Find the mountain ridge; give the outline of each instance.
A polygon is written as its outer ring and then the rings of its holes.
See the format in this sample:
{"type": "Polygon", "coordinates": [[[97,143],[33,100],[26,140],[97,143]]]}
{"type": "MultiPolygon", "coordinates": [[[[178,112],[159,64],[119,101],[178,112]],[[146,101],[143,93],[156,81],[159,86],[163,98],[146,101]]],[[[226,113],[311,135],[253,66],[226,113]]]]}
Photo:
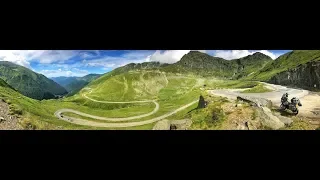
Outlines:
{"type": "Polygon", "coordinates": [[[38,100],[55,98],[55,95],[63,95],[68,92],[61,86],[52,80],[41,74],[35,72],[25,67],[6,61],[0,61],[0,77],[8,84],[22,94],[31,98],[38,99],[38,100]]]}

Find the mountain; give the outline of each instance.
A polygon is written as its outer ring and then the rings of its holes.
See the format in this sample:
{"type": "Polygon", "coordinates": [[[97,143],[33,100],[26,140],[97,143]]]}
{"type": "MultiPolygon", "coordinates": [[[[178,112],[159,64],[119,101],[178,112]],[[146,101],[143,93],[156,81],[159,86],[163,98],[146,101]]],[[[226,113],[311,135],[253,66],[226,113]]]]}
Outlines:
{"type": "Polygon", "coordinates": [[[2,87],[9,88],[14,90],[14,88],[13,88],[9,85],[2,79],[0,77],[0,86],[2,87]]]}
{"type": "Polygon", "coordinates": [[[151,70],[153,71],[142,69],[144,70],[130,71],[115,75],[106,74],[95,80],[86,86],[93,89],[93,92],[89,95],[105,99],[103,100],[122,101],[138,100],[147,99],[152,99],[157,96],[157,95],[162,88],[166,86],[168,80],[167,79],[165,74],[157,70],[151,70]]]}
{"type": "Polygon", "coordinates": [[[57,83],[41,74],[36,73],[27,68],[10,62],[4,61],[0,61],[0,77],[8,84],[22,94],[29,97],[40,100],[44,99],[48,99],[55,98],[55,95],[63,95],[67,93],[67,91],[57,83]]]}
{"type": "Polygon", "coordinates": [[[165,63],[155,62],[145,62],[141,63],[131,63],[121,67],[117,68],[107,74],[111,75],[115,75],[130,71],[135,70],[154,70],[168,66],[170,64],[165,63]]]}
{"type": "Polygon", "coordinates": [[[68,95],[66,96],[70,96],[75,94],[79,91],[85,86],[92,81],[96,79],[102,75],[99,74],[89,74],[83,77],[66,77],[60,76],[62,77],[58,77],[50,78],[62,86],[68,91],[68,95]]]}
{"type": "Polygon", "coordinates": [[[182,57],[181,60],[174,64],[164,67],[165,71],[173,72],[178,73],[185,73],[192,72],[192,73],[204,76],[211,76],[222,77],[227,78],[238,79],[242,77],[247,76],[257,71],[262,67],[266,65],[267,63],[273,60],[268,56],[258,52],[248,56],[238,59],[230,60],[226,60],[222,58],[216,57],[211,56],[205,53],[202,53],[198,51],[191,51],[182,57]]]}
{"type": "Polygon", "coordinates": [[[271,78],[279,73],[284,72],[297,67],[300,65],[305,64],[312,61],[316,61],[320,60],[320,50],[295,50],[278,57],[277,59],[269,63],[252,77],[252,79],[256,80],[265,81],[269,81],[271,78]]]}
{"type": "Polygon", "coordinates": [[[250,79],[255,80],[264,81],[276,84],[295,86],[303,88],[311,89],[315,89],[320,90],[320,50],[294,50],[283,55],[279,57],[275,60],[269,63],[250,79]]]}
{"type": "Polygon", "coordinates": [[[119,67],[109,72],[104,74],[99,78],[91,82],[91,83],[88,85],[101,83],[111,77],[121,74],[131,71],[150,70],[158,70],[169,65],[169,64],[157,62],[145,62],[141,63],[131,63],[124,66],[119,67]]]}
{"type": "Polygon", "coordinates": [[[77,77],[69,77],[62,76],[58,77],[53,77],[49,79],[51,79],[57,83],[65,88],[66,86],[67,85],[76,80],[77,80],[77,77]]]}

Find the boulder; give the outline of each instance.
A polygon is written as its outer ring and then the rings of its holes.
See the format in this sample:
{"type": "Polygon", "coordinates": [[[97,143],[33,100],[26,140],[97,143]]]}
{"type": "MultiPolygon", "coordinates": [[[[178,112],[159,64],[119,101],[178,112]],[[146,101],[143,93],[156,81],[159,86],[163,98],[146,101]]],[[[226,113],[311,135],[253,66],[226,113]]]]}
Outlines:
{"type": "Polygon", "coordinates": [[[191,126],[192,122],[193,121],[189,119],[185,119],[183,120],[173,120],[170,122],[171,126],[175,126],[177,130],[186,130],[191,126]]]}
{"type": "Polygon", "coordinates": [[[170,121],[165,119],[165,120],[158,121],[153,128],[153,130],[170,130],[170,121]]]}
{"type": "Polygon", "coordinates": [[[263,125],[268,127],[272,129],[279,129],[285,126],[285,123],[289,123],[289,121],[287,120],[283,120],[287,122],[282,122],[277,116],[273,115],[272,111],[270,109],[272,106],[272,101],[262,98],[246,96],[244,95],[242,95],[237,97],[237,100],[243,101],[251,104],[258,108],[259,116],[263,125]]]}
{"type": "Polygon", "coordinates": [[[262,98],[253,97],[249,96],[241,95],[239,96],[237,96],[237,100],[247,102],[254,105],[258,107],[266,107],[271,108],[272,106],[272,101],[262,98]]]}
{"type": "Polygon", "coordinates": [[[242,123],[243,122],[239,123],[236,123],[237,129],[238,130],[249,130],[248,122],[242,123]]]}
{"type": "Polygon", "coordinates": [[[276,130],[281,128],[285,126],[285,122],[284,124],[279,118],[272,114],[271,110],[267,107],[261,107],[262,112],[261,115],[262,123],[266,126],[276,130]]]}
{"type": "Polygon", "coordinates": [[[284,124],[288,126],[288,125],[292,124],[293,120],[290,118],[283,116],[279,115],[281,114],[279,113],[274,114],[279,118],[279,120],[283,122],[284,124]]]}
{"type": "Polygon", "coordinates": [[[4,121],[6,120],[2,117],[0,117],[0,123],[4,121]]]}
{"type": "Polygon", "coordinates": [[[205,101],[203,96],[201,95],[199,99],[198,106],[197,108],[205,108],[207,106],[207,102],[205,101]]]}

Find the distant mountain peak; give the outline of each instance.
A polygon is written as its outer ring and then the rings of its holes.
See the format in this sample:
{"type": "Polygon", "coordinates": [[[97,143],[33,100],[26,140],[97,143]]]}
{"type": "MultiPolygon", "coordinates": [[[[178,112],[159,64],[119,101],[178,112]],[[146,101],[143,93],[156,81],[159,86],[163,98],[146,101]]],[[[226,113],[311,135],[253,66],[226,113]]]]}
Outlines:
{"type": "MultiPolygon", "coordinates": [[[[263,53],[260,52],[256,52],[251,55],[251,56],[256,56],[257,57],[271,58],[271,57],[263,53]]],[[[250,56],[250,55],[249,56],[250,56]]]]}

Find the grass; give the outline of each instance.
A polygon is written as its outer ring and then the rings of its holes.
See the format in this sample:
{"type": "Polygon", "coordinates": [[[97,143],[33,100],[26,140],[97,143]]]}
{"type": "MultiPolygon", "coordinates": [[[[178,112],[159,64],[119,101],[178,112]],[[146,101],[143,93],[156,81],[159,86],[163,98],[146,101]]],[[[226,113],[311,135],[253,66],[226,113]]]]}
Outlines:
{"type": "Polygon", "coordinates": [[[87,86],[95,90],[89,96],[95,99],[105,101],[125,101],[142,100],[146,100],[155,99],[160,90],[166,86],[167,82],[166,75],[158,71],[136,71],[138,72],[132,71],[134,72],[129,72],[111,77],[107,77],[102,77],[98,79],[101,83],[94,82],[94,84],[87,86]],[[102,80],[105,78],[107,79],[104,81],[102,80]]]}
{"type": "Polygon", "coordinates": [[[193,122],[190,129],[202,129],[206,130],[213,129],[219,129],[219,128],[226,118],[226,116],[221,106],[228,101],[225,100],[225,98],[215,97],[206,97],[206,95],[204,95],[204,99],[211,101],[206,108],[200,109],[195,109],[189,113],[189,117],[191,118],[193,122]]]}
{"type": "Polygon", "coordinates": [[[318,50],[294,50],[294,51],[286,53],[275,60],[271,62],[270,62],[263,68],[253,76],[251,76],[245,79],[251,79],[263,81],[267,81],[269,80],[278,73],[294,68],[302,64],[305,64],[311,61],[319,61],[320,59],[320,51],[318,50]]]}
{"type": "Polygon", "coordinates": [[[273,91],[269,89],[264,86],[264,85],[260,83],[254,87],[253,88],[242,91],[241,93],[260,93],[271,92],[273,91]]]}
{"type": "Polygon", "coordinates": [[[315,129],[315,125],[312,125],[307,122],[307,120],[301,119],[297,117],[292,117],[293,122],[292,123],[290,126],[283,128],[283,130],[313,130],[315,129]]]}
{"type": "MultiPolygon", "coordinates": [[[[1,86],[0,89],[0,94],[6,102],[12,104],[12,113],[16,114],[20,114],[23,116],[22,125],[25,127],[31,127],[31,129],[111,129],[109,128],[99,128],[82,126],[63,121],[53,116],[55,111],[62,108],[66,108],[78,110],[82,112],[94,115],[108,117],[123,117],[134,116],[150,112],[154,109],[155,105],[152,103],[126,104],[106,104],[93,102],[82,97],[79,93],[74,96],[63,99],[56,100],[45,100],[39,101],[26,97],[11,89],[10,88],[1,86]]],[[[160,110],[155,114],[151,116],[135,120],[139,121],[148,119],[162,115],[197,99],[199,95],[199,92],[198,88],[194,88],[198,82],[194,78],[188,77],[177,77],[174,75],[169,75],[169,84],[162,74],[157,72],[153,74],[152,73],[140,72],[141,73],[133,72],[134,76],[128,82],[128,92],[135,91],[134,88],[140,83],[139,87],[141,90],[146,89],[146,95],[142,95],[140,96],[136,94],[124,96],[131,96],[130,101],[131,99],[142,100],[137,98],[153,97],[157,99],[160,105],[160,110]],[[135,81],[151,81],[153,75],[157,76],[161,81],[165,80],[166,87],[159,88],[159,86],[152,89],[151,85],[155,87],[158,81],[141,83],[135,81]],[[150,83],[150,86],[145,86],[143,85],[150,83]],[[139,80],[132,80],[135,78],[139,78],[139,80]]],[[[114,88],[113,91],[106,91],[103,97],[105,101],[108,96],[107,92],[114,99],[118,97],[122,98],[124,93],[115,93],[120,90],[114,88]]],[[[114,129],[152,129],[152,124],[137,127],[123,128],[111,128],[114,129]]],[[[101,91],[97,94],[102,93],[100,85],[94,84],[101,91]]],[[[104,81],[102,86],[107,87],[104,81]]],[[[107,83],[108,86],[113,84],[111,83],[107,83]]],[[[117,86],[120,88],[124,86],[117,86]]]]}
{"type": "Polygon", "coordinates": [[[219,79],[215,79],[209,78],[211,79],[206,79],[205,83],[206,85],[206,89],[223,89],[227,88],[229,89],[248,88],[252,88],[258,85],[260,83],[256,81],[249,81],[235,80],[219,79]]]}
{"type": "MultiPolygon", "coordinates": [[[[160,106],[160,108],[158,112],[150,116],[129,121],[132,122],[146,120],[163,115],[191,102],[199,99],[200,94],[207,96],[201,88],[206,83],[206,88],[244,88],[257,86],[257,82],[249,81],[222,80],[210,78],[203,78],[191,75],[178,75],[171,73],[163,73],[159,71],[152,72],[146,71],[135,71],[113,76],[103,77],[103,76],[92,82],[89,86],[93,90],[89,97],[99,100],[126,101],[135,100],[156,99],[160,106]]],[[[8,103],[12,104],[12,113],[19,114],[23,117],[22,123],[23,127],[27,127],[33,129],[111,129],[152,129],[154,123],[136,127],[120,128],[100,128],[76,125],[59,119],[52,114],[59,109],[67,108],[98,116],[107,117],[127,117],[139,115],[151,112],[156,106],[152,103],[120,104],[107,104],[94,102],[85,98],[80,94],[86,92],[83,90],[73,96],[62,99],[45,100],[39,101],[26,97],[7,87],[0,86],[0,94],[8,103]]],[[[220,106],[226,100],[217,98],[206,109],[190,111],[198,107],[196,104],[167,118],[171,120],[189,118],[195,121],[195,128],[215,129],[222,120],[224,116],[220,106]]],[[[65,115],[95,121],[99,121],[73,114],[65,113],[65,115]]]]}

